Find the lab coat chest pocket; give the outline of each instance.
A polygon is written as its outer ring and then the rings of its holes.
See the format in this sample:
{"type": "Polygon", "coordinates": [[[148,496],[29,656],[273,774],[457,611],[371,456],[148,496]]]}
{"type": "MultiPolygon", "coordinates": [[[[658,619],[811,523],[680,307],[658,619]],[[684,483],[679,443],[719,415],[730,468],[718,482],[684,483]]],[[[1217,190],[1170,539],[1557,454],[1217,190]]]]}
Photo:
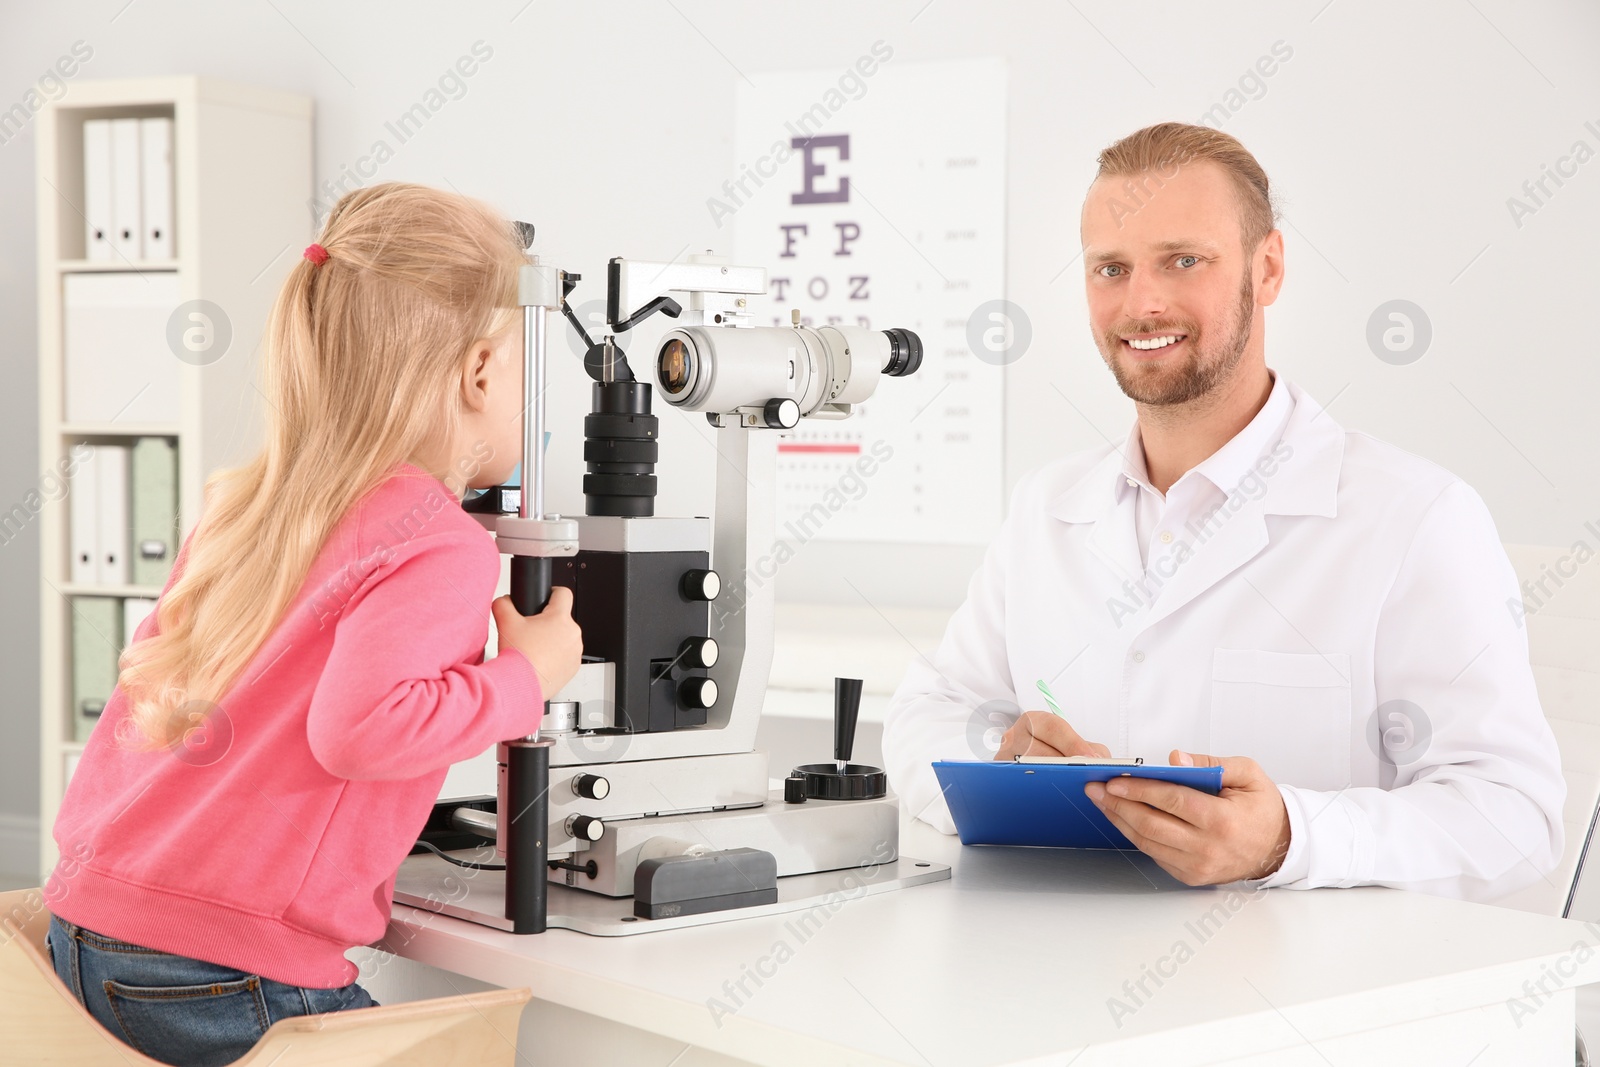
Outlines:
{"type": "Polygon", "coordinates": [[[1213,659],[1210,754],[1218,756],[1235,755],[1253,757],[1276,783],[1320,790],[1340,790],[1351,782],[1351,693],[1349,656],[1343,653],[1309,654],[1217,648],[1213,659]]]}

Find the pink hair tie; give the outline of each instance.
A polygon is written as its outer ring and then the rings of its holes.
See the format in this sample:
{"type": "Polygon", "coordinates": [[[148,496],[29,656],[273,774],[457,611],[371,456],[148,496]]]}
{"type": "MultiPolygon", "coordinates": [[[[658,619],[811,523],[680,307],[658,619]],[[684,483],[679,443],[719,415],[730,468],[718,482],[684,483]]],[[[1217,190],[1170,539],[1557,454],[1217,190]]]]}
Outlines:
{"type": "Polygon", "coordinates": [[[320,265],[327,261],[329,257],[329,253],[324,247],[317,243],[313,243],[304,250],[303,255],[305,259],[309,260],[315,265],[320,265]]]}

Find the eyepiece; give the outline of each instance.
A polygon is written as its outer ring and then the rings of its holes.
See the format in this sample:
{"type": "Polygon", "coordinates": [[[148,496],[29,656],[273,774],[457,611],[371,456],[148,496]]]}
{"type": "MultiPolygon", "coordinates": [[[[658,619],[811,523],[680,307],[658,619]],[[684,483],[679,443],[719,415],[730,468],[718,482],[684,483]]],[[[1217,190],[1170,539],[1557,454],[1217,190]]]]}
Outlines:
{"type": "Polygon", "coordinates": [[[882,372],[886,375],[897,377],[913,374],[920,366],[922,359],[922,344],[919,337],[912,331],[901,328],[892,328],[882,331],[890,341],[890,357],[882,372]]]}

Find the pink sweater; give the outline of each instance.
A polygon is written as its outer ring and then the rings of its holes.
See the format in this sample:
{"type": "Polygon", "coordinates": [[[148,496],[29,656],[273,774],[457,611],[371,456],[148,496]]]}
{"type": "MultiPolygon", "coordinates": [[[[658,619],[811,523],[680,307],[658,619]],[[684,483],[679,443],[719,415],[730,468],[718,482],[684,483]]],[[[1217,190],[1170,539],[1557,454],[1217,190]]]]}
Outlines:
{"type": "MultiPolygon", "coordinates": [[[[536,674],[526,657],[514,650],[484,661],[491,607],[500,571],[497,545],[441,482],[408,463],[338,522],[286,614],[204,726],[170,749],[138,753],[116,743],[128,702],[118,688],[80,757],[53,830],[62,857],[43,894],[55,915],[108,936],[307,987],[333,988],[355,981],[357,969],[343,954],[385,934],[395,873],[422,828],[451,763],[477,755],[499,740],[536,733],[544,704],[536,674]]],[[[153,612],[134,639],[157,632],[153,612]]]]}

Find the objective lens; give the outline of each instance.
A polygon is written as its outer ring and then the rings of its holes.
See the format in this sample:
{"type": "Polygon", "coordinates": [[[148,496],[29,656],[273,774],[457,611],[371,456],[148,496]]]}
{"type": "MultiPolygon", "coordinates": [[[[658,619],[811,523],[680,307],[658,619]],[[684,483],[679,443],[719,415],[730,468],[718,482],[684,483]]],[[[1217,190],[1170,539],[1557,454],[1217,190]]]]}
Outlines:
{"type": "Polygon", "coordinates": [[[661,349],[658,356],[658,372],[657,379],[663,389],[674,395],[680,394],[688,387],[690,380],[692,351],[682,339],[672,337],[661,349]]]}

